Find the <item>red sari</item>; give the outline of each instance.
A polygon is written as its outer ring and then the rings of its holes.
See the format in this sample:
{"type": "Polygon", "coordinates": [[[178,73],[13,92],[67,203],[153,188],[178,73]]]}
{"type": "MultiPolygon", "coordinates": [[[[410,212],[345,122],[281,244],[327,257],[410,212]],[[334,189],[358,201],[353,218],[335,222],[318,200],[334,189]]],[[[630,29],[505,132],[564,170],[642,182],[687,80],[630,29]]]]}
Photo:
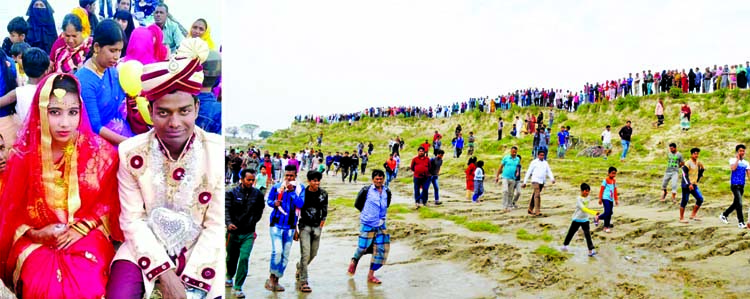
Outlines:
{"type": "Polygon", "coordinates": [[[466,186],[467,190],[472,191],[474,191],[474,181],[476,166],[474,163],[468,165],[467,169],[465,170],[466,176],[466,186]]]}
{"type": "Polygon", "coordinates": [[[687,81],[688,77],[687,76],[683,74],[681,77],[681,85],[683,93],[688,93],[688,86],[689,86],[687,81]]]}
{"type": "Polygon", "coordinates": [[[56,73],[46,77],[39,84],[26,122],[11,154],[5,178],[6,186],[0,201],[0,273],[6,286],[28,298],[103,298],[114,249],[109,239],[122,240],[118,219],[119,211],[118,184],[116,174],[118,159],[116,151],[110,144],[92,131],[82,101],[79,124],[74,141],[66,150],[59,162],[53,162],[47,110],[54,79],[63,76],[75,78],[71,75],[56,73]],[[57,224],[66,231],[71,225],[85,221],[93,223],[91,231],[66,249],[57,249],[55,245],[33,243],[25,233],[30,229],[40,229],[52,224],[57,224]]]}

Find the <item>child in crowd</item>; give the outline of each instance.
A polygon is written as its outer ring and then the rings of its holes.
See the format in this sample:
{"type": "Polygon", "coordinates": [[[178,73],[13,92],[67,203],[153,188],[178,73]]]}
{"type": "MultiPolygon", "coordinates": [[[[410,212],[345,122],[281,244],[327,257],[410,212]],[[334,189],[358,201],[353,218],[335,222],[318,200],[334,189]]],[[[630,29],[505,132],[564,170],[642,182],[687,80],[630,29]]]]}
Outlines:
{"type": "Polygon", "coordinates": [[[29,27],[28,23],[24,19],[23,17],[15,17],[7,24],[7,30],[10,36],[3,40],[2,49],[6,55],[10,54],[12,45],[18,43],[25,42],[26,35],[28,31],[29,27]]]}
{"type": "Polygon", "coordinates": [[[30,48],[30,45],[24,42],[19,42],[21,43],[16,43],[11,46],[10,54],[15,62],[16,66],[17,74],[16,78],[18,87],[23,86],[27,83],[28,78],[25,73],[22,63],[23,52],[30,48]]]}
{"type": "Polygon", "coordinates": [[[260,170],[256,175],[255,187],[265,196],[266,190],[268,187],[268,180],[267,173],[266,175],[267,170],[265,165],[261,165],[260,170]]]}
{"type": "Polygon", "coordinates": [[[19,119],[20,123],[23,123],[30,109],[33,98],[36,91],[38,82],[47,74],[50,64],[49,55],[42,49],[34,47],[35,48],[30,48],[23,52],[21,62],[26,74],[28,78],[27,84],[16,88],[16,114],[19,119]]]}
{"type": "Polygon", "coordinates": [[[611,223],[611,219],[613,212],[613,206],[619,204],[615,178],[618,170],[614,167],[609,167],[608,172],[608,176],[603,180],[599,195],[599,205],[604,205],[604,212],[598,217],[604,221],[604,231],[610,234],[612,226],[611,223]]]}
{"type": "Polygon", "coordinates": [[[474,193],[472,199],[473,203],[478,203],[483,201],[479,199],[484,193],[483,183],[484,177],[484,172],[483,168],[484,162],[480,160],[476,164],[476,169],[474,173],[474,193]]]}
{"type": "Polygon", "coordinates": [[[510,135],[514,137],[518,137],[518,133],[517,129],[516,124],[513,124],[512,127],[511,132],[510,130],[510,135]]]}
{"type": "Polygon", "coordinates": [[[576,232],[581,228],[582,228],[589,252],[589,256],[593,257],[596,253],[591,237],[589,223],[589,215],[595,216],[595,222],[598,222],[598,212],[595,211],[588,208],[589,201],[588,197],[590,192],[590,186],[583,182],[580,187],[581,191],[581,195],[578,197],[575,211],[572,217],[572,222],[564,241],[562,249],[564,251],[568,251],[568,246],[576,232]]]}

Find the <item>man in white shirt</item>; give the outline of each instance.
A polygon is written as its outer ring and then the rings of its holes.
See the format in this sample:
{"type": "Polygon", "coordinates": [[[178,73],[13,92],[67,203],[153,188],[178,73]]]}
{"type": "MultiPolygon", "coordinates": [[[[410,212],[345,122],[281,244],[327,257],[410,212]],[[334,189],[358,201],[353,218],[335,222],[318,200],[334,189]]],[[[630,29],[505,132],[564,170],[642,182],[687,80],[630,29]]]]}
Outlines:
{"type": "Polygon", "coordinates": [[[522,120],[518,117],[520,116],[516,116],[516,118],[515,123],[517,132],[516,134],[516,138],[521,138],[521,133],[523,127],[524,129],[524,124],[522,120]]]}
{"type": "Polygon", "coordinates": [[[601,135],[602,145],[604,149],[604,160],[607,160],[608,157],[611,152],[612,147],[611,140],[611,129],[610,125],[607,125],[605,129],[602,133],[601,135]]]}
{"type": "Polygon", "coordinates": [[[537,155],[538,158],[531,162],[525,176],[524,181],[521,187],[525,188],[530,177],[531,178],[533,193],[528,210],[528,214],[536,216],[543,216],[540,212],[540,194],[544,186],[547,175],[552,181],[553,185],[555,182],[554,176],[548,163],[545,159],[545,153],[541,150],[537,155]]]}

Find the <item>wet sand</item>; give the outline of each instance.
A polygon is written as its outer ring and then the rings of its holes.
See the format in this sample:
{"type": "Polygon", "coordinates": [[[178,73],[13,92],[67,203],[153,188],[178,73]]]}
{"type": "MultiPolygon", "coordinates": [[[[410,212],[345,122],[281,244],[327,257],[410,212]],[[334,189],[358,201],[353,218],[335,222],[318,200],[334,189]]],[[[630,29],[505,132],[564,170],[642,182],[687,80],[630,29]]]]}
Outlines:
{"type": "MultiPolygon", "coordinates": [[[[388,221],[387,224],[392,232],[392,241],[387,263],[375,274],[383,281],[382,285],[371,284],[366,281],[371,255],[366,255],[361,259],[355,277],[350,277],[347,273],[347,267],[357,245],[359,213],[353,207],[336,207],[329,210],[329,220],[323,231],[318,255],[309,266],[309,283],[314,292],[306,294],[295,289],[295,277],[296,265],[300,257],[299,242],[294,242],[291,252],[289,265],[280,281],[287,291],[274,294],[263,287],[268,275],[271,250],[270,239],[268,235],[268,217],[271,209],[265,208],[263,219],[259,222],[256,230],[258,235],[251,255],[249,273],[243,289],[247,298],[495,298],[496,282],[489,278],[475,273],[469,269],[465,263],[423,256],[408,240],[396,238],[397,232],[405,229],[400,221],[388,221]]],[[[329,193],[329,199],[344,197],[352,198],[365,183],[343,185],[332,177],[326,177],[322,185],[329,193]]],[[[397,196],[392,203],[408,203],[406,198],[397,196]]],[[[233,298],[227,288],[228,298],[233,298]]]]}

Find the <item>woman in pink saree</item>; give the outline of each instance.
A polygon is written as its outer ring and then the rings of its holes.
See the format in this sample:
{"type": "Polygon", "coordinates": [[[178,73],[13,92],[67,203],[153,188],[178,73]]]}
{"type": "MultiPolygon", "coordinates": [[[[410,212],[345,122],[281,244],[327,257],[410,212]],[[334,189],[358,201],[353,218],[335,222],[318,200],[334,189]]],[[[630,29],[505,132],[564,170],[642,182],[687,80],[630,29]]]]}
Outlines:
{"type": "Polygon", "coordinates": [[[74,75],[55,73],[43,79],[39,84],[27,119],[12,151],[5,177],[6,187],[0,200],[0,273],[6,286],[15,292],[19,298],[103,298],[108,277],[109,266],[115,252],[111,240],[122,240],[122,233],[118,227],[119,203],[116,172],[119,159],[113,146],[92,131],[80,95],[80,86],[74,75]]]}
{"type": "Polygon", "coordinates": [[[127,56],[123,57],[122,61],[136,60],[140,62],[144,65],[166,60],[169,54],[169,50],[163,43],[163,34],[157,25],[151,25],[147,27],[139,27],[133,30],[127,45],[127,56]]]}

